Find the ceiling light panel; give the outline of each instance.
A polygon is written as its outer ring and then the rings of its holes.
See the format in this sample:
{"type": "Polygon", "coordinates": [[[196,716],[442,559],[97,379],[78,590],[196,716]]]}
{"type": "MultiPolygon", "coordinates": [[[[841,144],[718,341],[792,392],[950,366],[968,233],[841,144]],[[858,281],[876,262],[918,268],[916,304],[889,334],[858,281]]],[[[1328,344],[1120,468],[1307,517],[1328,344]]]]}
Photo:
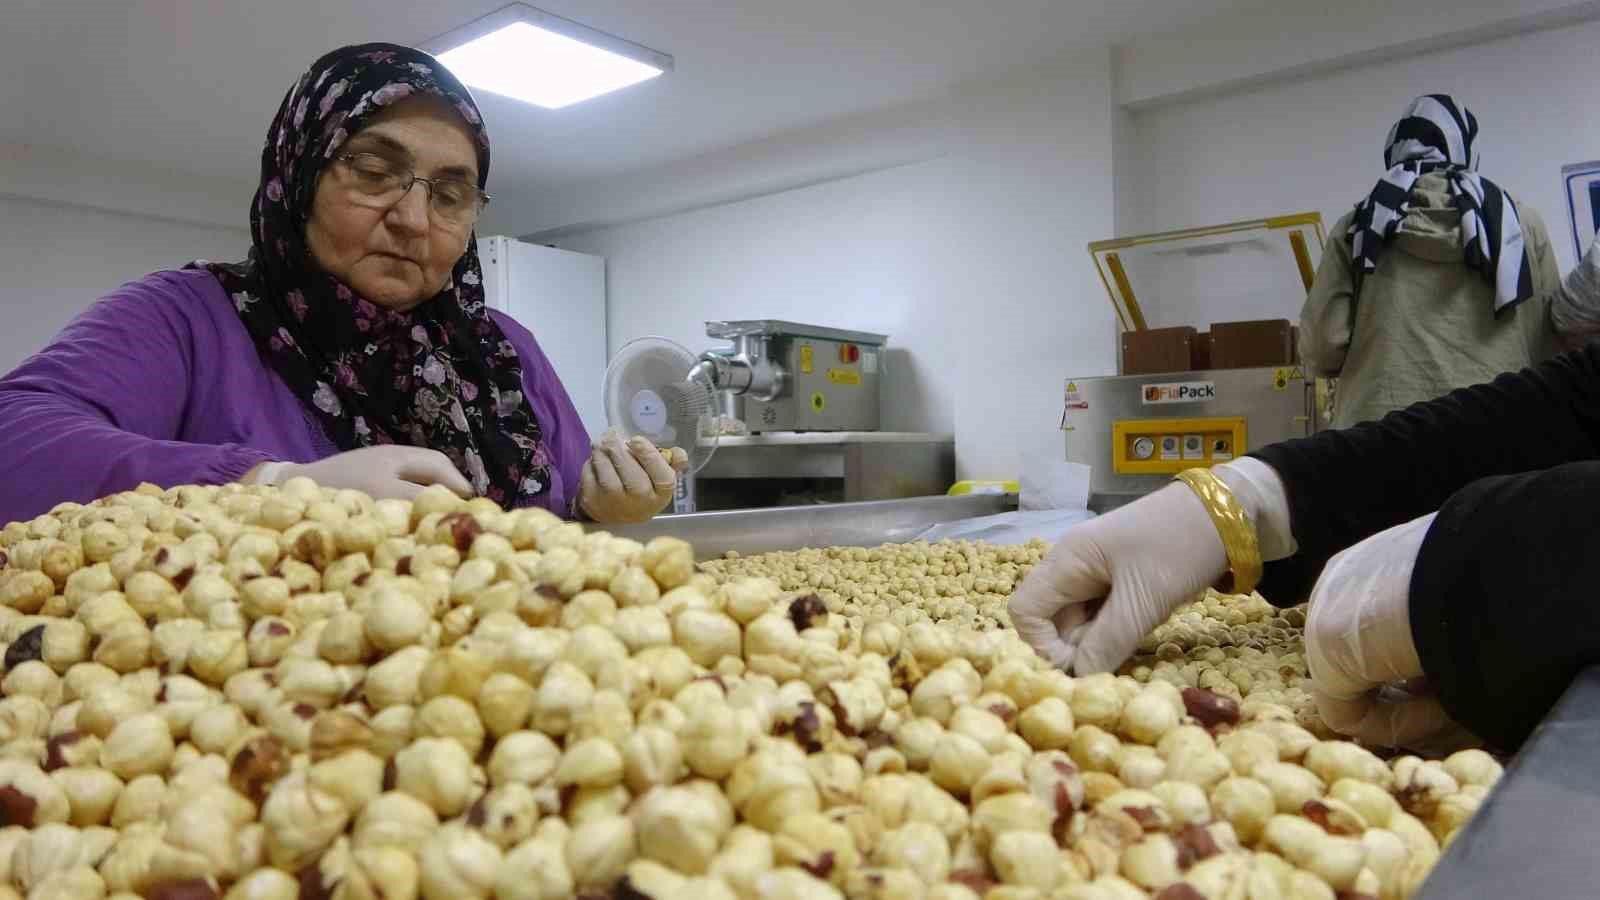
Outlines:
{"type": "Polygon", "coordinates": [[[645,81],[672,70],[672,57],[518,2],[428,42],[424,46],[467,85],[550,109],[557,109],[645,81]]]}

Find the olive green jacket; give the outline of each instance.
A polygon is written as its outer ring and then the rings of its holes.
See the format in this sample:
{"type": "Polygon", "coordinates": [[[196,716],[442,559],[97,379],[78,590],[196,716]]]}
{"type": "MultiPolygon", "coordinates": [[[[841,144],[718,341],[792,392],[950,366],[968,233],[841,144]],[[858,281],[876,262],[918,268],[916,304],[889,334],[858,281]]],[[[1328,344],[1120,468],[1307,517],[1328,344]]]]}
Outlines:
{"type": "Polygon", "coordinates": [[[1494,288],[1481,274],[1465,265],[1459,214],[1440,174],[1429,174],[1418,180],[1411,210],[1379,258],[1376,271],[1364,278],[1358,297],[1354,289],[1352,258],[1346,236],[1353,213],[1341,218],[1333,228],[1301,317],[1299,345],[1303,362],[1317,375],[1339,378],[1332,426],[1340,429],[1396,410],[1546,359],[1560,350],[1550,314],[1551,296],[1561,286],[1557,262],[1542,220],[1530,206],[1517,207],[1532,270],[1534,295],[1497,317],[1493,309],[1494,288]]]}

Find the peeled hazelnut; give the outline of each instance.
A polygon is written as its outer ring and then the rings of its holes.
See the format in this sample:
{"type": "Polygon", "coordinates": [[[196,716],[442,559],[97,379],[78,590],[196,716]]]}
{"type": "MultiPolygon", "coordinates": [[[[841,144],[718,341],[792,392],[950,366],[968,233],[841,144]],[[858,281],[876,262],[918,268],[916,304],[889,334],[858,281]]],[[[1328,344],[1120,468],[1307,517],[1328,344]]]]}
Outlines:
{"type": "Polygon", "coordinates": [[[1249,723],[1248,730],[1265,736],[1273,740],[1278,749],[1280,760],[1287,762],[1300,759],[1314,746],[1318,743],[1317,739],[1307,731],[1292,722],[1273,720],[1262,720],[1249,723]]]}
{"type": "Polygon", "coordinates": [[[695,773],[707,778],[720,779],[728,776],[745,756],[749,738],[733,709],[720,701],[700,705],[688,712],[686,721],[679,735],[684,760],[695,773]]]}
{"type": "Polygon", "coordinates": [[[1130,738],[1141,743],[1153,745],[1180,724],[1180,713],[1163,693],[1152,686],[1140,692],[1123,707],[1119,729],[1130,738]]]}
{"type": "Polygon", "coordinates": [[[629,789],[640,795],[652,787],[674,784],[682,774],[683,760],[677,737],[671,730],[657,726],[643,725],[633,731],[624,739],[621,747],[624,779],[629,789]]]}
{"type": "Polygon", "coordinates": [[[1387,791],[1373,784],[1352,779],[1342,779],[1333,783],[1328,792],[1328,796],[1349,806],[1357,812],[1371,828],[1387,828],[1394,815],[1400,812],[1399,804],[1387,791]]]}
{"type": "Polygon", "coordinates": [[[636,854],[635,832],[631,820],[617,815],[611,818],[588,822],[574,829],[566,847],[566,864],[580,886],[597,887],[615,882],[623,873],[636,854]]]}
{"type": "Polygon", "coordinates": [[[1277,745],[1265,735],[1249,730],[1240,730],[1221,736],[1217,741],[1217,749],[1228,757],[1234,774],[1238,776],[1249,776],[1256,766],[1265,763],[1278,761],[1277,745]]]}
{"type": "Polygon", "coordinates": [[[123,828],[138,823],[158,819],[166,790],[164,779],[155,775],[145,775],[128,782],[118,797],[113,808],[110,825],[115,828],[123,828]]]}
{"type": "Polygon", "coordinates": [[[410,706],[391,706],[380,711],[370,719],[368,723],[372,733],[367,749],[385,759],[391,758],[411,742],[414,735],[415,708],[410,706]]]}
{"type": "Polygon", "coordinates": [[[1365,862],[1366,848],[1357,838],[1329,836],[1314,823],[1294,816],[1280,815],[1270,819],[1264,834],[1266,843],[1280,850],[1288,861],[1315,874],[1337,890],[1347,890],[1352,887],[1365,862]]]}
{"type": "Polygon", "coordinates": [[[274,784],[261,809],[261,821],[266,829],[266,848],[273,865],[295,872],[315,859],[344,829],[349,820],[349,813],[340,798],[314,787],[306,770],[292,772],[274,784]]]}
{"type": "Polygon", "coordinates": [[[530,837],[539,818],[537,802],[532,790],[525,785],[513,783],[493,788],[469,808],[466,817],[467,824],[480,830],[485,836],[502,849],[509,849],[530,837]]]}
{"type": "Polygon", "coordinates": [[[427,900],[450,900],[454,898],[489,897],[493,891],[502,856],[501,849],[473,829],[457,825],[447,825],[423,845],[419,860],[422,896],[427,900]]]}
{"type": "Polygon", "coordinates": [[[417,701],[420,678],[431,657],[430,651],[423,647],[409,646],[391,654],[368,670],[364,693],[367,702],[377,710],[392,706],[412,705],[417,701]]]}
{"type": "Polygon", "coordinates": [[[686,583],[694,573],[694,559],[692,547],[685,541],[668,537],[658,537],[647,543],[639,562],[657,584],[668,590],[686,583]]]}
{"type": "Polygon", "coordinates": [[[536,729],[555,736],[564,735],[573,721],[589,704],[593,696],[593,683],[583,671],[569,663],[557,662],[547,670],[537,692],[531,722],[536,729]]]}
{"type": "Polygon", "coordinates": [[[494,889],[495,900],[561,900],[574,896],[575,882],[567,862],[564,842],[534,838],[523,842],[506,854],[497,874],[494,889]]]}
{"type": "MultiPolygon", "coordinates": [[[[51,731],[52,707],[36,696],[8,696],[0,702],[0,742],[9,743],[13,741],[45,738],[51,731]]],[[[76,718],[71,723],[75,728],[76,718]]]]}
{"type": "Polygon", "coordinates": [[[741,655],[741,632],[737,622],[723,614],[708,610],[687,609],[678,613],[673,619],[674,642],[686,651],[695,662],[708,667],[713,666],[724,657],[736,657],[741,655]]]}
{"type": "Polygon", "coordinates": [[[520,731],[508,735],[496,742],[488,763],[487,769],[490,780],[495,785],[519,783],[531,786],[540,784],[553,775],[561,760],[561,751],[551,739],[542,733],[531,731],[520,731]]]}
{"type": "Polygon", "coordinates": [[[1425,762],[1413,756],[1401,756],[1392,761],[1394,788],[1401,805],[1407,812],[1424,819],[1431,818],[1442,800],[1460,790],[1459,785],[1442,765],[1425,762]]]}
{"type": "Polygon", "coordinates": [[[423,737],[395,756],[395,787],[425,802],[443,817],[451,817],[462,813],[482,789],[482,774],[476,771],[471,758],[458,742],[448,739],[423,737]]]}
{"type": "Polygon", "coordinates": [[[567,749],[555,774],[555,781],[558,786],[609,787],[621,782],[624,768],[622,755],[614,744],[603,738],[591,738],[577,743],[567,749]]]}
{"type": "Polygon", "coordinates": [[[383,760],[364,750],[352,749],[318,762],[308,769],[308,780],[312,789],[337,798],[350,816],[356,815],[374,798],[382,792],[385,764],[383,760]]]}
{"type": "Polygon", "coordinates": [[[396,588],[381,587],[373,598],[365,614],[367,635],[373,645],[381,651],[392,652],[419,643],[431,618],[427,610],[419,600],[396,588]]]}
{"type": "Polygon", "coordinates": [[[1118,755],[1121,743],[1113,736],[1093,725],[1080,727],[1074,733],[1068,748],[1074,762],[1082,769],[1107,773],[1115,771],[1118,765],[1118,755]]]}
{"type": "Polygon", "coordinates": [[[1065,700],[1047,696],[1021,712],[1017,724],[1018,730],[1035,750],[1057,750],[1066,749],[1070,742],[1074,727],[1074,721],[1070,707],[1065,700]]]}
{"type": "Polygon", "coordinates": [[[929,775],[938,785],[959,796],[965,796],[989,766],[990,756],[980,743],[967,735],[952,732],[942,735],[930,761],[929,775]]]}
{"type": "Polygon", "coordinates": [[[1389,769],[1380,758],[1360,746],[1345,741],[1326,741],[1311,747],[1306,754],[1304,760],[1305,767],[1330,784],[1344,778],[1352,778],[1386,787],[1393,781],[1389,769]]]}
{"type": "Polygon", "coordinates": [[[431,807],[407,793],[390,790],[372,799],[360,813],[354,828],[354,841],[357,848],[395,847],[415,856],[438,827],[438,817],[431,807]]]}
{"type": "Polygon", "coordinates": [[[105,824],[109,822],[113,809],[123,790],[123,783],[114,775],[104,769],[93,767],[68,767],[58,769],[51,773],[51,778],[66,797],[71,808],[70,823],[80,828],[105,824]]]}
{"type": "Polygon", "coordinates": [[[469,758],[477,758],[483,747],[485,739],[485,729],[473,704],[455,695],[435,696],[418,709],[413,728],[417,738],[449,738],[459,743],[469,758]]]}
{"type": "Polygon", "coordinates": [[[156,714],[141,714],[128,719],[115,727],[107,737],[101,755],[101,764],[124,781],[142,775],[164,773],[173,756],[175,746],[166,720],[156,714]]]}
{"type": "Polygon", "coordinates": [[[355,664],[364,662],[373,654],[373,648],[368,638],[365,619],[359,612],[345,611],[330,617],[319,638],[318,653],[322,658],[336,664],[355,664]]]}
{"type": "Polygon", "coordinates": [[[918,873],[926,883],[933,884],[943,881],[949,874],[951,862],[950,846],[942,833],[932,825],[921,822],[909,822],[883,835],[872,860],[877,864],[891,868],[902,868],[918,873]]]}
{"type": "Polygon", "coordinates": [[[425,700],[446,695],[453,695],[470,702],[475,701],[485,682],[493,672],[494,662],[490,656],[459,643],[436,653],[424,668],[419,681],[419,695],[425,700]]]}
{"type": "Polygon", "coordinates": [[[1060,857],[1055,842],[1048,834],[1026,831],[1008,831],[996,836],[989,852],[989,858],[1001,880],[1008,884],[1046,890],[1054,886],[1059,879],[1060,857]]]}
{"type": "Polygon", "coordinates": [[[66,673],[70,668],[86,660],[89,655],[89,632],[82,623],[68,619],[58,619],[46,625],[42,634],[40,649],[40,659],[58,674],[66,673]]]}
{"type": "Polygon", "coordinates": [[[151,633],[144,623],[136,619],[125,618],[118,620],[103,633],[93,655],[94,660],[120,673],[134,672],[148,665],[152,648],[151,633]]]}
{"type": "Polygon", "coordinates": [[[1161,800],[1168,815],[1174,825],[1180,828],[1187,825],[1203,826],[1211,820],[1212,812],[1207,795],[1202,789],[1191,783],[1179,781],[1163,781],[1151,788],[1151,792],[1161,800]]]}
{"type": "Polygon", "coordinates": [[[80,662],[66,671],[63,681],[63,699],[69,702],[84,700],[97,691],[117,684],[120,678],[116,672],[100,664],[91,662],[80,662]]]}
{"type": "Polygon", "coordinates": [[[533,708],[536,692],[527,682],[516,676],[505,672],[497,672],[486,680],[476,699],[478,711],[489,733],[497,739],[525,727],[533,708]]]}
{"type": "Polygon", "coordinates": [[[660,598],[660,590],[655,581],[640,567],[626,567],[614,576],[608,587],[608,591],[622,608],[640,606],[647,607],[654,606],[660,598]]]}
{"type": "Polygon", "coordinates": [[[1469,749],[1457,752],[1444,760],[1445,770],[1462,786],[1472,785],[1491,786],[1497,782],[1502,772],[1502,767],[1492,756],[1481,750],[1469,749]]]}
{"type": "Polygon", "coordinates": [[[684,873],[697,874],[707,871],[731,822],[704,794],[686,787],[672,787],[653,790],[643,798],[636,814],[639,852],[644,856],[671,866],[684,873]]]}
{"type": "Polygon", "coordinates": [[[771,832],[776,832],[787,817],[820,810],[820,796],[804,766],[795,766],[777,753],[768,751],[753,755],[736,764],[727,786],[728,798],[739,811],[744,820],[771,832]]]}
{"type": "Polygon", "coordinates": [[[278,869],[267,867],[256,869],[235,883],[224,896],[224,900],[295,900],[299,895],[300,886],[294,877],[278,869]]]}
{"type": "MultiPolygon", "coordinates": [[[[289,754],[281,741],[269,735],[257,733],[239,741],[231,750],[231,759],[229,765],[229,784],[238,793],[257,803],[262,802],[273,784],[289,770],[289,754]]],[[[138,781],[129,784],[128,791],[133,791],[138,781]]]]}

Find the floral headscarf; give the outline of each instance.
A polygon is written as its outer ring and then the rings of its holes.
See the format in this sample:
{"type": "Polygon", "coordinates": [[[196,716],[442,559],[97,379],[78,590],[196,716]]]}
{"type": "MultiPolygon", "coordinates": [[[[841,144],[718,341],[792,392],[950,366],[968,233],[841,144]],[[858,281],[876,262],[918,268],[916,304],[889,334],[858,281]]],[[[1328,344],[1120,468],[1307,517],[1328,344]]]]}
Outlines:
{"type": "Polygon", "coordinates": [[[318,176],[348,138],[378,111],[411,95],[432,95],[450,102],[476,137],[480,189],[488,179],[489,139],[471,94],[448,70],[426,53],[400,45],[374,43],[342,48],[320,58],[286,95],[269,130],[251,216],[252,249],[245,263],[197,263],[217,276],[267,361],[316,416],[336,445],[345,450],[390,443],[432,448],[447,455],[479,493],[505,506],[521,505],[549,490],[553,473],[542,430],[522,389],[522,370],[516,350],[487,313],[475,235],[439,294],[406,313],[391,312],[361,297],[313,262],[303,237],[318,176]]]}

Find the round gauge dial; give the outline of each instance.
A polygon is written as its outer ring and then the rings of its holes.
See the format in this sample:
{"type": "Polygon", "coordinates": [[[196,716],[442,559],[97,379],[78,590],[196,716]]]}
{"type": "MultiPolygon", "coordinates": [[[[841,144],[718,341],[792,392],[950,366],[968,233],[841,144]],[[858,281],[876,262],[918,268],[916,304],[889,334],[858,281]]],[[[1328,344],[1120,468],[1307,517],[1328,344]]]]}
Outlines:
{"type": "Polygon", "coordinates": [[[1132,453],[1135,460],[1148,460],[1154,455],[1155,449],[1155,442],[1150,437],[1139,437],[1134,440],[1132,444],[1132,453]]]}

